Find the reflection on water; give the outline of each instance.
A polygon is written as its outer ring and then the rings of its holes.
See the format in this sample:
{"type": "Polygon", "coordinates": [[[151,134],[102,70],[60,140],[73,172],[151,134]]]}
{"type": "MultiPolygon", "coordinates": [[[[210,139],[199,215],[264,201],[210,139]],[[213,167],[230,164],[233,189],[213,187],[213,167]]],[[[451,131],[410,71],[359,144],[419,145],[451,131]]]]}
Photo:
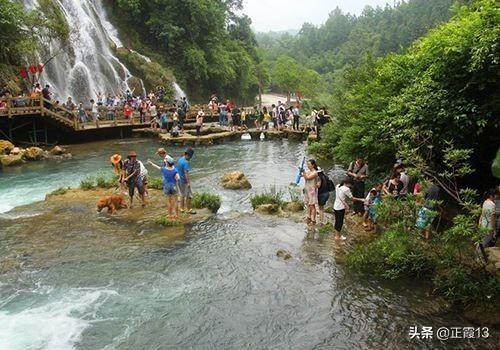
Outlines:
{"type": "MultiPolygon", "coordinates": [[[[262,217],[251,214],[248,199],[251,194],[273,184],[286,186],[295,176],[296,166],[303,153],[303,145],[284,142],[234,143],[198,149],[193,163],[195,187],[222,193],[223,214],[185,229],[141,230],[141,224],[105,218],[94,220],[85,208],[71,206],[59,213],[46,212],[41,204],[6,214],[0,220],[0,254],[3,264],[0,268],[0,343],[3,349],[161,349],[165,348],[224,349],[280,349],[441,348],[461,346],[494,349],[494,343],[474,341],[458,343],[408,340],[409,325],[432,326],[464,326],[468,323],[454,314],[438,314],[439,306],[426,288],[412,283],[384,284],[377,280],[361,279],[348,273],[338,261],[342,251],[328,238],[316,239],[304,224],[273,217],[262,217]],[[251,191],[226,191],[217,186],[222,171],[244,170],[254,187],[251,191]],[[285,262],[276,257],[276,251],[281,248],[291,251],[292,259],[285,262]]],[[[103,166],[103,162],[116,147],[123,153],[133,147],[139,154],[153,154],[158,144],[150,141],[139,143],[103,143],[74,147],[75,159],[70,162],[1,175],[16,186],[2,187],[2,193],[21,192],[20,183],[36,182],[35,188],[59,187],[53,176],[71,183],[103,166]]],[[[168,150],[178,156],[181,149],[168,150]]]]}

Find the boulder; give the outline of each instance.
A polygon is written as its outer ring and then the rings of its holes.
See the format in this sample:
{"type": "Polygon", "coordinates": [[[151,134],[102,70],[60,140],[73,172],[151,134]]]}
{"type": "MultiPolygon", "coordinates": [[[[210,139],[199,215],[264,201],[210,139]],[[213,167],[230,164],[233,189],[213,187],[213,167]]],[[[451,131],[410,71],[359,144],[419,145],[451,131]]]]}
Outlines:
{"type": "Polygon", "coordinates": [[[292,258],[292,256],[290,252],[284,249],[278,249],[276,254],[278,257],[284,259],[282,260],[287,260],[292,258]]]}
{"type": "Polygon", "coordinates": [[[61,155],[65,153],[65,150],[61,147],[57,145],[55,146],[49,151],[51,153],[49,154],[56,155],[61,155]]]}
{"type": "Polygon", "coordinates": [[[46,158],[46,154],[44,150],[38,147],[30,147],[25,150],[24,157],[27,160],[34,160],[32,161],[40,160],[46,158]]]}
{"type": "Polygon", "coordinates": [[[223,177],[221,181],[221,184],[223,188],[236,190],[237,189],[249,189],[252,187],[250,183],[244,173],[239,171],[235,171],[235,172],[226,173],[223,177]]]}
{"type": "Polygon", "coordinates": [[[11,155],[17,155],[21,153],[21,149],[18,147],[14,147],[10,152],[11,155]]]}
{"type": "Polygon", "coordinates": [[[280,209],[278,205],[276,204],[261,204],[263,205],[259,205],[256,209],[257,212],[264,214],[274,214],[278,213],[280,209]]]}
{"type": "Polygon", "coordinates": [[[21,154],[17,154],[19,155],[1,155],[0,157],[0,161],[3,166],[10,166],[19,165],[23,163],[23,158],[21,154]]]}
{"type": "Polygon", "coordinates": [[[0,140],[0,154],[9,154],[12,149],[14,148],[14,144],[7,140],[0,140]]]}
{"type": "Polygon", "coordinates": [[[488,263],[485,267],[486,270],[490,273],[494,275],[500,276],[500,247],[490,247],[485,249],[486,254],[488,258],[488,263]]]}

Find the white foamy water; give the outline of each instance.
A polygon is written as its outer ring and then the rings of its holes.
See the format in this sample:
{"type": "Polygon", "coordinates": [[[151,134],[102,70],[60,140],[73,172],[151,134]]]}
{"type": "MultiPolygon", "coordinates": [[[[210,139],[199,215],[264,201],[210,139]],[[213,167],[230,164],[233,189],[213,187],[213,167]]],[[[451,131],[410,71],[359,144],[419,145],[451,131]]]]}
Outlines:
{"type": "Polygon", "coordinates": [[[118,293],[110,290],[74,289],[67,292],[61,300],[52,301],[40,306],[13,312],[0,310],[0,345],[2,350],[49,349],[53,350],[72,349],[79,340],[83,331],[92,324],[92,316],[109,297],[118,293]]]}

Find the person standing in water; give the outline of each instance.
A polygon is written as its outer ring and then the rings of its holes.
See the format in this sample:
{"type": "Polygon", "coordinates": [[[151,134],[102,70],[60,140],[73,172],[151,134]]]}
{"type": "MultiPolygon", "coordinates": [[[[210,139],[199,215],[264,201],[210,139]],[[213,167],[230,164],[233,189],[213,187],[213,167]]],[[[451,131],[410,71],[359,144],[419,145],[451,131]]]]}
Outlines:
{"type": "Polygon", "coordinates": [[[134,193],[135,195],[135,188],[137,188],[142,203],[142,207],[145,207],[145,191],[141,176],[141,168],[140,164],[137,160],[137,156],[136,152],[132,151],[128,153],[127,159],[123,162],[122,183],[126,183],[128,185],[129,193],[129,208],[132,208],[134,193]]]}
{"type": "Polygon", "coordinates": [[[308,209],[308,214],[307,221],[313,224],[317,223],[316,222],[316,205],[318,205],[318,186],[320,182],[318,175],[318,167],[314,159],[308,160],[306,165],[307,167],[306,171],[302,173],[302,178],[303,176],[305,180],[304,195],[304,202],[308,209]]]}
{"type": "Polygon", "coordinates": [[[334,227],[336,232],[335,240],[346,240],[345,236],[341,235],[341,232],[343,225],[346,212],[349,210],[349,206],[346,200],[349,198],[356,202],[364,203],[364,199],[360,198],[354,197],[351,191],[354,185],[352,179],[346,179],[343,183],[339,184],[335,187],[335,191],[336,195],[333,210],[334,208],[335,223],[334,227]]]}
{"type": "Polygon", "coordinates": [[[161,167],[157,165],[150,160],[147,161],[152,166],[161,171],[163,178],[163,190],[164,194],[167,198],[167,214],[169,219],[177,219],[179,207],[178,208],[177,198],[178,190],[177,192],[178,183],[180,178],[178,172],[174,166],[174,159],[167,155],[165,158],[165,164],[161,167]]]}
{"type": "MultiPolygon", "coordinates": [[[[365,181],[368,176],[368,164],[364,162],[364,157],[358,156],[355,161],[351,162],[348,168],[347,175],[352,181],[352,195],[358,198],[361,198],[365,196],[365,181]]],[[[359,202],[355,202],[353,205],[353,214],[362,216],[364,212],[364,207],[363,203],[359,202]]]]}
{"type": "Polygon", "coordinates": [[[178,160],[176,169],[179,175],[180,208],[180,211],[185,213],[196,214],[191,208],[191,202],[192,196],[191,183],[190,170],[191,172],[190,161],[194,154],[194,150],[191,148],[187,148],[184,153],[184,156],[178,160]]]}

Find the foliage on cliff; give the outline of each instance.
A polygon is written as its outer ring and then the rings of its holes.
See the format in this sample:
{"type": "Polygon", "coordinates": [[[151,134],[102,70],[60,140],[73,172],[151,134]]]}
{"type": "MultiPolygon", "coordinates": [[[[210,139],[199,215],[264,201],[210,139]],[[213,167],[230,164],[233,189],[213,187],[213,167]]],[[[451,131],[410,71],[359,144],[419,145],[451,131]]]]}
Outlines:
{"type": "Polygon", "coordinates": [[[251,20],[247,17],[236,14],[243,4],[240,0],[221,1],[213,0],[189,1],[174,0],[144,1],[118,1],[109,2],[111,19],[119,28],[121,35],[126,43],[132,44],[135,49],[140,49],[148,55],[152,52],[159,62],[173,68],[175,76],[192,98],[206,100],[210,94],[214,93],[243,102],[251,102],[258,91],[258,68],[259,62],[254,35],[250,28],[251,20]]]}
{"type": "Polygon", "coordinates": [[[380,60],[371,59],[359,68],[346,69],[327,102],[332,108],[333,121],[326,126],[321,133],[322,141],[314,146],[312,150],[326,156],[333,156],[343,162],[351,161],[357,154],[364,154],[374,169],[389,169],[398,155],[410,164],[427,164],[426,172],[440,174],[448,163],[460,158],[467,153],[471,160],[471,167],[476,170],[475,184],[487,184],[491,179],[491,164],[497,150],[500,122],[498,118],[500,95],[500,46],[497,41],[500,34],[499,3],[492,0],[481,0],[460,9],[454,18],[414,44],[406,54],[392,54],[380,60]]]}

